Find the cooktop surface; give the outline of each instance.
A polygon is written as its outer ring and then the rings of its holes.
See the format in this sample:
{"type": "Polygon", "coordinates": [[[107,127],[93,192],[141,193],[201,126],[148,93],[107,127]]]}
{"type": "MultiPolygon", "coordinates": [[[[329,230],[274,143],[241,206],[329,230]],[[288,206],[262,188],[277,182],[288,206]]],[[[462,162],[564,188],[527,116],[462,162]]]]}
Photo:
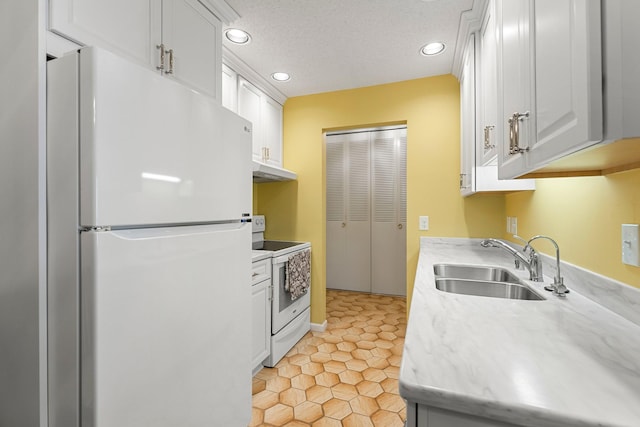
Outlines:
{"type": "Polygon", "coordinates": [[[254,242],[253,249],[271,251],[278,251],[303,244],[303,242],[279,241],[272,241],[266,240],[261,242],[254,242]]]}

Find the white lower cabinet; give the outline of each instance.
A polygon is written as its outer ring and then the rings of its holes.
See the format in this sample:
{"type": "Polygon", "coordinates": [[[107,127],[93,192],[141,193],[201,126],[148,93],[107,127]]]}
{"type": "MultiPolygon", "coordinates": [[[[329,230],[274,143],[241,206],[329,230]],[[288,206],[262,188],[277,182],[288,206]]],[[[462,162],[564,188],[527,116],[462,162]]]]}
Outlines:
{"type": "Polygon", "coordinates": [[[406,427],[518,427],[516,424],[506,423],[484,418],[428,406],[409,401],[407,403],[407,418],[406,427]]]}
{"type": "Polygon", "coordinates": [[[263,360],[270,355],[271,347],[271,258],[254,262],[252,266],[252,292],[251,296],[252,318],[252,351],[251,364],[254,374],[261,369],[263,360]]]}

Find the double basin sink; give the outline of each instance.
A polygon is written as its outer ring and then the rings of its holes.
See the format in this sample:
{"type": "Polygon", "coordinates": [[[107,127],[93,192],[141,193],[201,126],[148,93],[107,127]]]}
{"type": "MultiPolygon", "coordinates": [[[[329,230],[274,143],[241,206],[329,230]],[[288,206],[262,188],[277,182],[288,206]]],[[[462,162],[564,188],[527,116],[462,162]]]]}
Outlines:
{"type": "Polygon", "coordinates": [[[545,299],[512,273],[504,268],[488,266],[478,266],[455,264],[434,264],[435,285],[438,290],[451,293],[498,298],[525,300],[541,300],[545,299]]]}

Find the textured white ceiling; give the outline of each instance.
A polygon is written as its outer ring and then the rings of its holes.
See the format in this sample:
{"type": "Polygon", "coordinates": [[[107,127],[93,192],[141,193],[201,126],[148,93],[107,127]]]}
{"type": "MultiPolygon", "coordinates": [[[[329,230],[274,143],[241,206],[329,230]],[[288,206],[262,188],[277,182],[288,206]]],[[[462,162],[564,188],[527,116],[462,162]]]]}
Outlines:
{"type": "Polygon", "coordinates": [[[292,77],[288,83],[272,83],[277,89],[288,97],[375,85],[451,73],[461,13],[472,8],[474,0],[225,0],[242,16],[227,27],[241,28],[250,33],[253,41],[241,47],[224,40],[224,46],[266,80],[274,71],[288,72],[292,77]],[[445,53],[432,57],[425,57],[419,54],[420,47],[430,41],[443,41],[447,46],[445,53]]]}

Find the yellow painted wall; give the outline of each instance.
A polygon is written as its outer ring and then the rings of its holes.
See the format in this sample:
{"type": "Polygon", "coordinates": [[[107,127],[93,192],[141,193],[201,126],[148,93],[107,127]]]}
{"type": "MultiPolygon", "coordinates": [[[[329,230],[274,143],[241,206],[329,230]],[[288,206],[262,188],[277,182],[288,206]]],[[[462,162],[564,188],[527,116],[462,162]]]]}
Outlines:
{"type": "MultiPolygon", "coordinates": [[[[518,217],[518,234],[524,237],[528,237],[538,234],[548,235],[556,240],[561,250],[561,258],[566,261],[634,286],[640,288],[640,267],[626,265],[621,262],[621,223],[640,223],[640,169],[601,177],[538,179],[536,191],[531,193],[516,193],[506,196],[506,215],[518,217]]],[[[555,254],[552,244],[541,241],[533,245],[547,254],[555,254]]]]}
{"type": "Polygon", "coordinates": [[[477,195],[464,199],[459,194],[459,84],[453,76],[445,75],[371,87],[290,98],[284,104],[284,166],[298,173],[298,181],[292,182],[258,184],[254,188],[256,194],[255,213],[267,215],[266,237],[272,239],[292,239],[312,242],[312,323],[321,323],[326,319],[325,192],[325,157],[323,132],[328,130],[396,123],[407,123],[407,133],[407,296],[411,295],[418,256],[420,236],[482,237],[502,235],[505,212],[504,195],[477,195]],[[430,231],[418,231],[418,215],[430,215],[430,231]]]}

